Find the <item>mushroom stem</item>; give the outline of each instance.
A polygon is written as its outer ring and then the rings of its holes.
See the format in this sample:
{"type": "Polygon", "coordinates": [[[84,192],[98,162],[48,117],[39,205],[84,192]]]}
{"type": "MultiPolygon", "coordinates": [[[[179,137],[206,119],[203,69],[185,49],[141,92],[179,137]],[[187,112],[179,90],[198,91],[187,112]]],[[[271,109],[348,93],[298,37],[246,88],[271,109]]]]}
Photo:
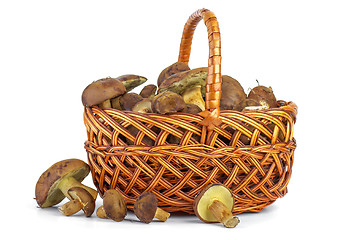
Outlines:
{"type": "Polygon", "coordinates": [[[73,187],[80,187],[88,191],[96,201],[97,195],[97,191],[85,185],[78,181],[73,177],[68,177],[66,178],[65,178],[59,183],[58,187],[61,191],[68,199],[72,199],[70,195],[68,194],[68,190],[73,187]]]}
{"type": "Polygon", "coordinates": [[[165,211],[162,209],[157,207],[155,215],[155,218],[159,219],[160,221],[164,222],[170,217],[170,213],[165,211]]]}
{"type": "Polygon", "coordinates": [[[221,201],[215,200],[214,200],[212,204],[208,206],[208,207],[211,212],[219,222],[223,223],[225,227],[229,228],[233,228],[234,227],[239,223],[239,219],[238,218],[233,216],[231,212],[221,201]]]}
{"type": "Polygon", "coordinates": [[[79,199],[74,199],[76,200],[72,200],[64,204],[60,207],[57,209],[66,216],[70,216],[78,212],[82,209],[83,205],[80,201],[79,199]]]}
{"type": "Polygon", "coordinates": [[[99,104],[99,107],[102,109],[107,108],[111,108],[112,106],[111,105],[111,101],[112,100],[108,99],[103,102],[99,104]]]}
{"type": "Polygon", "coordinates": [[[96,214],[99,218],[106,219],[108,218],[103,206],[103,205],[101,206],[97,209],[96,214]]]}

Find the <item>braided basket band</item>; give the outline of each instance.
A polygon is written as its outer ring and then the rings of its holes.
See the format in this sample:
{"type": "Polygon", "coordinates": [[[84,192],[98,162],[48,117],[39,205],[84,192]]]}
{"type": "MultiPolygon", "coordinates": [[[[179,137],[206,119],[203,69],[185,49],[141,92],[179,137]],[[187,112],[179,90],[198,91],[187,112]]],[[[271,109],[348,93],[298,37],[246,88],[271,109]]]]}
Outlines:
{"type": "Polygon", "coordinates": [[[84,108],[84,121],[87,132],[85,147],[93,181],[101,196],[109,189],[118,189],[123,195],[131,210],[136,199],[142,192],[151,191],[158,197],[160,207],[169,212],[183,211],[194,215],[193,202],[196,195],[207,185],[213,183],[221,183],[230,188],[235,199],[234,214],[259,211],[287,193],[287,188],[291,175],[296,145],[293,134],[297,111],[297,107],[293,102],[277,101],[277,108],[258,111],[242,112],[226,110],[219,112],[219,105],[221,90],[221,68],[220,37],[217,19],[212,12],[206,9],[200,9],[191,15],[184,28],[180,48],[179,61],[187,63],[189,59],[193,34],[198,22],[203,19],[207,27],[209,43],[209,53],[206,101],[206,110],[198,114],[176,113],[163,115],[154,113],[141,113],[129,111],[120,111],[112,108],[102,109],[96,106],[84,108]]]}
{"type": "Polygon", "coordinates": [[[221,112],[222,124],[214,129],[209,138],[210,145],[200,144],[201,126],[198,122],[202,120],[201,116],[182,113],[163,115],[151,113],[146,114],[112,109],[103,110],[97,107],[85,108],[84,118],[88,136],[88,140],[85,145],[94,183],[102,196],[107,189],[117,188],[123,195],[131,210],[135,200],[142,192],[151,191],[158,197],[160,206],[168,212],[181,211],[193,214],[193,200],[195,196],[202,188],[211,183],[222,183],[231,189],[236,201],[234,213],[259,211],[287,193],[286,188],[290,178],[292,169],[294,152],[296,145],[293,138],[294,116],[295,104],[290,103],[284,106],[291,110],[279,108],[262,111],[244,113],[226,110],[221,112]],[[173,139],[178,139],[178,144],[170,144],[173,139]],[[135,134],[128,130],[132,127],[136,129],[135,134]],[[127,140],[132,141],[132,145],[125,144],[127,140]],[[148,146],[149,138],[154,145],[148,146]]]}
{"type": "MultiPolygon", "coordinates": [[[[207,80],[205,101],[207,110],[212,111],[216,109],[219,111],[219,104],[221,96],[221,43],[219,27],[217,19],[214,14],[210,10],[206,9],[199,9],[190,16],[184,27],[184,28],[181,40],[179,56],[178,61],[181,62],[188,63],[190,55],[191,49],[192,40],[194,32],[198,23],[203,19],[205,24],[207,28],[209,45],[208,75],[207,80]]],[[[216,117],[220,114],[218,113],[216,117]]]]}

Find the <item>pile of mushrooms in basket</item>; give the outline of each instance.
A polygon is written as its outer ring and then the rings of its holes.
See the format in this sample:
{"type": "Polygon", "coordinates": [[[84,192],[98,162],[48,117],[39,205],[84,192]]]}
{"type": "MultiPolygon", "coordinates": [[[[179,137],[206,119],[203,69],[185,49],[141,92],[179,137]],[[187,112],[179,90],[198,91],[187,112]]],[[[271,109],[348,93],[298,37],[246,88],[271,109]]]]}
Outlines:
{"type": "MultiPolygon", "coordinates": [[[[179,112],[197,114],[205,110],[205,96],[206,80],[208,73],[208,67],[190,69],[186,63],[176,62],[163,70],[159,75],[157,85],[151,84],[146,85],[147,78],[136,75],[125,75],[115,78],[108,77],[92,82],[82,92],[82,103],[86,107],[95,105],[102,109],[110,108],[122,111],[131,111],[143,113],[169,114],[179,112]],[[138,87],[142,90],[139,94],[130,91],[138,87]]],[[[43,173],[38,180],[35,191],[35,198],[41,209],[58,205],[59,213],[69,216],[78,213],[90,218],[96,212],[97,216],[105,221],[113,220],[119,222],[125,219],[128,211],[126,201],[122,195],[121,190],[117,188],[107,190],[103,195],[103,204],[96,209],[95,204],[98,192],[94,189],[81,183],[90,171],[89,165],[83,161],[75,158],[56,162],[43,173]],[[66,202],[61,202],[66,197],[66,202]]],[[[197,217],[205,223],[222,223],[225,227],[232,228],[237,226],[239,219],[231,214],[235,201],[230,189],[221,184],[208,184],[196,196],[193,200],[193,209],[197,217]]],[[[255,86],[247,95],[238,80],[226,75],[222,75],[222,92],[220,106],[220,110],[252,111],[277,107],[276,99],[271,88],[263,86],[255,86]]],[[[169,213],[157,206],[158,200],[154,192],[144,192],[138,196],[132,209],[139,222],[150,223],[154,218],[164,222],[170,217],[169,213]]],[[[144,139],[149,146],[154,145],[153,139],[144,139]]],[[[177,144],[178,139],[169,139],[173,144],[177,144]]],[[[127,144],[133,144],[132,140],[126,139],[127,144]]],[[[129,127],[128,132],[137,130],[129,127]]],[[[246,143],[246,138],[240,140],[246,143]]]]}

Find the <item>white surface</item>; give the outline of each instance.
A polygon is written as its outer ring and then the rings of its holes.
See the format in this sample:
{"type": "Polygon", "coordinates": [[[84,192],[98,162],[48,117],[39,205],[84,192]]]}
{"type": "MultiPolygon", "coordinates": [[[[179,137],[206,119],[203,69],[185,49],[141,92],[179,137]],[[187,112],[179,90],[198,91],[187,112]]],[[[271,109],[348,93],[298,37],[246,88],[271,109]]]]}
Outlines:
{"type": "MultiPolygon", "coordinates": [[[[304,238],[308,239],[333,237],[343,239],[357,239],[358,196],[358,167],[357,140],[358,133],[357,88],[354,84],[359,80],[359,67],[358,4],[354,1],[164,1],[14,1],[0,2],[0,30],[1,132],[0,136],[1,158],[0,176],[2,185],[1,202],[2,234],[14,239],[18,236],[58,239],[102,239],[110,237],[129,239],[142,237],[151,238],[183,239],[192,236],[214,239],[216,235],[221,237],[231,236],[240,239],[281,239],[304,238]],[[294,135],[298,143],[292,177],[287,195],[260,213],[239,215],[241,222],[236,229],[226,229],[218,224],[205,224],[191,216],[173,216],[165,223],[139,224],[131,213],[126,221],[119,223],[99,219],[95,216],[86,218],[80,214],[72,217],[63,217],[55,208],[39,209],[33,199],[35,184],[41,173],[53,163],[63,159],[74,157],[87,160],[83,145],[86,135],[82,117],[81,92],[88,83],[103,77],[132,73],[146,76],[153,84],[161,70],[176,61],[183,26],[190,14],[201,7],[210,8],[218,18],[222,36],[222,72],[238,79],[246,90],[256,85],[256,78],[263,85],[271,85],[279,99],[292,100],[300,107],[294,135]]],[[[207,66],[208,49],[206,30],[202,21],[198,27],[194,37],[190,68],[207,66]]],[[[91,178],[84,180],[92,186],[91,178]]]]}

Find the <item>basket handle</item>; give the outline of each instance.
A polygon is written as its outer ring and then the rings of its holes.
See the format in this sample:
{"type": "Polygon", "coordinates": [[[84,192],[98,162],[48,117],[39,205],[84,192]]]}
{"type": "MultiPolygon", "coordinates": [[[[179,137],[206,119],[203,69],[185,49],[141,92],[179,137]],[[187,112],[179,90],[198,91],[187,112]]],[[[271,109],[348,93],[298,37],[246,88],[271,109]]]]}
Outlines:
{"type": "Polygon", "coordinates": [[[199,123],[206,127],[210,133],[216,125],[217,126],[222,122],[219,118],[220,110],[219,110],[221,94],[221,43],[219,27],[217,19],[214,14],[214,13],[207,9],[202,8],[198,10],[191,15],[185,24],[181,40],[178,62],[188,63],[190,55],[193,35],[198,23],[203,19],[207,28],[209,45],[208,75],[206,82],[206,87],[205,104],[206,110],[200,113],[200,115],[205,118],[199,123]]]}

